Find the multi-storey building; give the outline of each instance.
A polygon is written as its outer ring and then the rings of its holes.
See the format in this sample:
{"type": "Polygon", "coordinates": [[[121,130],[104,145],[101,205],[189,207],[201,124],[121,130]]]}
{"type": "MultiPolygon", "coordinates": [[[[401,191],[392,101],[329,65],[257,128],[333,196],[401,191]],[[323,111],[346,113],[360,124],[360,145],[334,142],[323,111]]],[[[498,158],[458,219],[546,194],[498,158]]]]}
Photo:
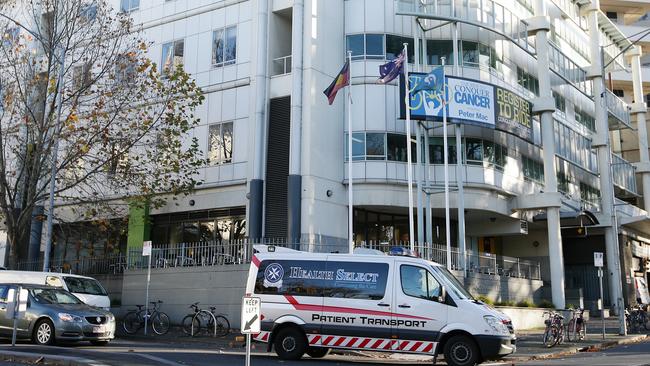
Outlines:
{"type": "MultiPolygon", "coordinates": [[[[416,215],[414,232],[409,232],[406,125],[399,112],[399,83],[377,84],[378,66],[396,57],[407,43],[409,70],[427,72],[445,62],[446,75],[497,87],[530,104],[530,133],[527,137],[475,124],[450,124],[448,140],[452,247],[478,255],[463,262],[466,270],[481,269],[486,258],[510,256],[541,263],[541,275],[557,308],[567,305],[565,290],[582,289],[585,300],[595,303],[599,295],[592,253],[605,252],[606,304],[615,307],[634,299],[633,278],[647,275],[650,241],[645,187],[650,188],[650,165],[642,80],[648,80],[642,41],[635,47],[627,37],[643,24],[648,6],[644,2],[583,0],[424,0],[283,0],[265,1],[113,0],[117,10],[129,12],[153,43],[150,57],[161,64],[170,59],[178,60],[204,90],[206,99],[198,111],[203,123],[193,131],[211,164],[202,171],[203,184],[180,203],[149,211],[131,211],[127,247],[137,247],[150,238],[156,245],[251,238],[282,238],[309,244],[348,246],[348,164],[353,164],[353,241],[358,245],[407,242],[412,235],[419,243],[445,243],[444,178],[442,124],[438,119],[411,122],[416,215]],[[343,90],[331,106],[322,93],[346,60],[351,51],[351,107],[343,90]],[[352,160],[345,146],[349,132],[353,135],[352,160]],[[347,129],[348,111],[352,120],[352,132],[347,129]]],[[[514,274],[516,265],[502,261],[494,265],[495,274],[514,274]]]]}

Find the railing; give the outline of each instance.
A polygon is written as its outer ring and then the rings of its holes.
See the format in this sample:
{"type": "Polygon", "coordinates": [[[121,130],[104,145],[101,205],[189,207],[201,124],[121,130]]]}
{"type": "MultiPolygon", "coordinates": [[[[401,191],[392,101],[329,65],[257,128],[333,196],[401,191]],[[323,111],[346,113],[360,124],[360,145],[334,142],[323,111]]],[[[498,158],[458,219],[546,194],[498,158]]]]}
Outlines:
{"type": "Polygon", "coordinates": [[[593,96],[592,81],[588,80],[586,71],[573,61],[561,51],[559,49],[556,45],[549,41],[549,60],[551,69],[587,96],[593,96]]]}
{"type": "Polygon", "coordinates": [[[614,94],[610,90],[606,90],[605,99],[607,107],[608,112],[622,123],[628,127],[631,125],[630,109],[627,103],[614,94]]]}
{"type": "Polygon", "coordinates": [[[473,1],[459,0],[432,0],[424,4],[419,0],[396,0],[397,6],[397,14],[402,15],[409,15],[421,17],[420,21],[426,28],[435,26],[442,19],[457,19],[469,23],[489,28],[508,38],[530,53],[534,53],[534,46],[528,36],[528,25],[508,8],[489,0],[477,0],[473,1]],[[426,19],[430,16],[436,20],[426,19]]]}
{"type": "Polygon", "coordinates": [[[617,154],[612,153],[612,168],[613,178],[614,184],[620,188],[625,190],[628,192],[635,194],[637,193],[636,180],[636,168],[630,163],[617,154]]]}
{"type": "MultiPolygon", "coordinates": [[[[86,275],[103,274],[118,274],[123,273],[126,268],[126,256],[122,254],[88,257],[77,259],[66,260],[62,259],[52,259],[50,262],[50,271],[55,272],[86,275]]],[[[43,260],[37,261],[27,261],[19,262],[17,266],[17,270],[32,271],[43,271],[43,260]]]]}
{"type": "Polygon", "coordinates": [[[291,73],[292,61],[292,55],[276,58],[272,60],[272,67],[271,76],[283,75],[286,74],[291,73]]]}

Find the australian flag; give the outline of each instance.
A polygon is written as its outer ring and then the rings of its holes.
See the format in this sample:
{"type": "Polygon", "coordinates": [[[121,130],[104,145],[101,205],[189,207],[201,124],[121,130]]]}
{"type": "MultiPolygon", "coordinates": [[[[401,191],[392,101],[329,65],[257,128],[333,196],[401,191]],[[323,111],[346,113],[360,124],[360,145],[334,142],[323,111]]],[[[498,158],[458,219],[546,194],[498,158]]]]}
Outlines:
{"type": "Polygon", "coordinates": [[[385,64],[379,66],[380,77],[377,83],[384,84],[388,83],[398,77],[403,71],[403,64],[406,60],[404,49],[402,52],[394,59],[385,64]]]}

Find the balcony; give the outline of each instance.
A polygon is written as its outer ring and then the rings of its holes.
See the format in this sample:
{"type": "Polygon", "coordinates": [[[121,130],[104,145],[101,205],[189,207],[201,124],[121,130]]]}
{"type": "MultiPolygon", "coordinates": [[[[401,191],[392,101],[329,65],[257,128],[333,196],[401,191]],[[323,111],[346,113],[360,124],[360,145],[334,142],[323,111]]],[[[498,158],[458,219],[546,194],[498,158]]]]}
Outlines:
{"type": "Polygon", "coordinates": [[[280,57],[272,60],[271,76],[283,75],[291,73],[292,61],[292,55],[280,57]]]}
{"type": "Polygon", "coordinates": [[[615,186],[620,192],[617,192],[617,198],[621,195],[633,196],[637,196],[636,177],[636,168],[630,163],[617,154],[612,153],[612,162],[613,182],[615,186]]]}
{"type": "Polygon", "coordinates": [[[631,128],[631,122],[630,109],[627,103],[622,100],[610,91],[606,89],[605,100],[607,106],[608,114],[608,122],[610,130],[615,130],[627,128],[631,128]]]}

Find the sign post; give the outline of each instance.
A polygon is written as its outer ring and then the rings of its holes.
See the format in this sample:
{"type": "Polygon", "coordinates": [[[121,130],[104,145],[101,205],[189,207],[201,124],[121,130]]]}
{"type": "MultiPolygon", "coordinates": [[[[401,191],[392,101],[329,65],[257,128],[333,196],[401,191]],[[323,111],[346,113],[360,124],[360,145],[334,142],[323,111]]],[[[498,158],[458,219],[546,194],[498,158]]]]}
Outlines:
{"type": "Polygon", "coordinates": [[[260,333],[261,329],[261,308],[261,299],[257,297],[252,297],[244,296],[242,302],[241,325],[241,333],[246,335],[246,355],[245,366],[250,366],[251,335],[260,333]]]}
{"type": "Polygon", "coordinates": [[[13,321],[12,342],[12,346],[15,346],[16,342],[17,332],[17,322],[19,318],[23,317],[27,307],[28,296],[28,292],[26,289],[22,289],[22,287],[15,288],[10,288],[6,298],[10,301],[7,305],[7,318],[12,319],[13,321]]]}
{"type": "Polygon", "coordinates": [[[598,268],[599,286],[600,291],[599,308],[601,317],[602,327],[602,338],[605,339],[605,326],[604,311],[604,307],[603,300],[604,302],[603,289],[603,275],[604,257],[602,252],[594,252],[594,266],[598,268]]]}
{"type": "Polygon", "coordinates": [[[151,263],[152,245],[152,241],[143,241],[143,247],[142,256],[148,257],[148,267],[146,287],[145,311],[144,319],[145,321],[144,330],[144,335],[147,335],[148,322],[149,316],[149,307],[148,309],[149,301],[149,290],[151,270],[151,263]]]}

